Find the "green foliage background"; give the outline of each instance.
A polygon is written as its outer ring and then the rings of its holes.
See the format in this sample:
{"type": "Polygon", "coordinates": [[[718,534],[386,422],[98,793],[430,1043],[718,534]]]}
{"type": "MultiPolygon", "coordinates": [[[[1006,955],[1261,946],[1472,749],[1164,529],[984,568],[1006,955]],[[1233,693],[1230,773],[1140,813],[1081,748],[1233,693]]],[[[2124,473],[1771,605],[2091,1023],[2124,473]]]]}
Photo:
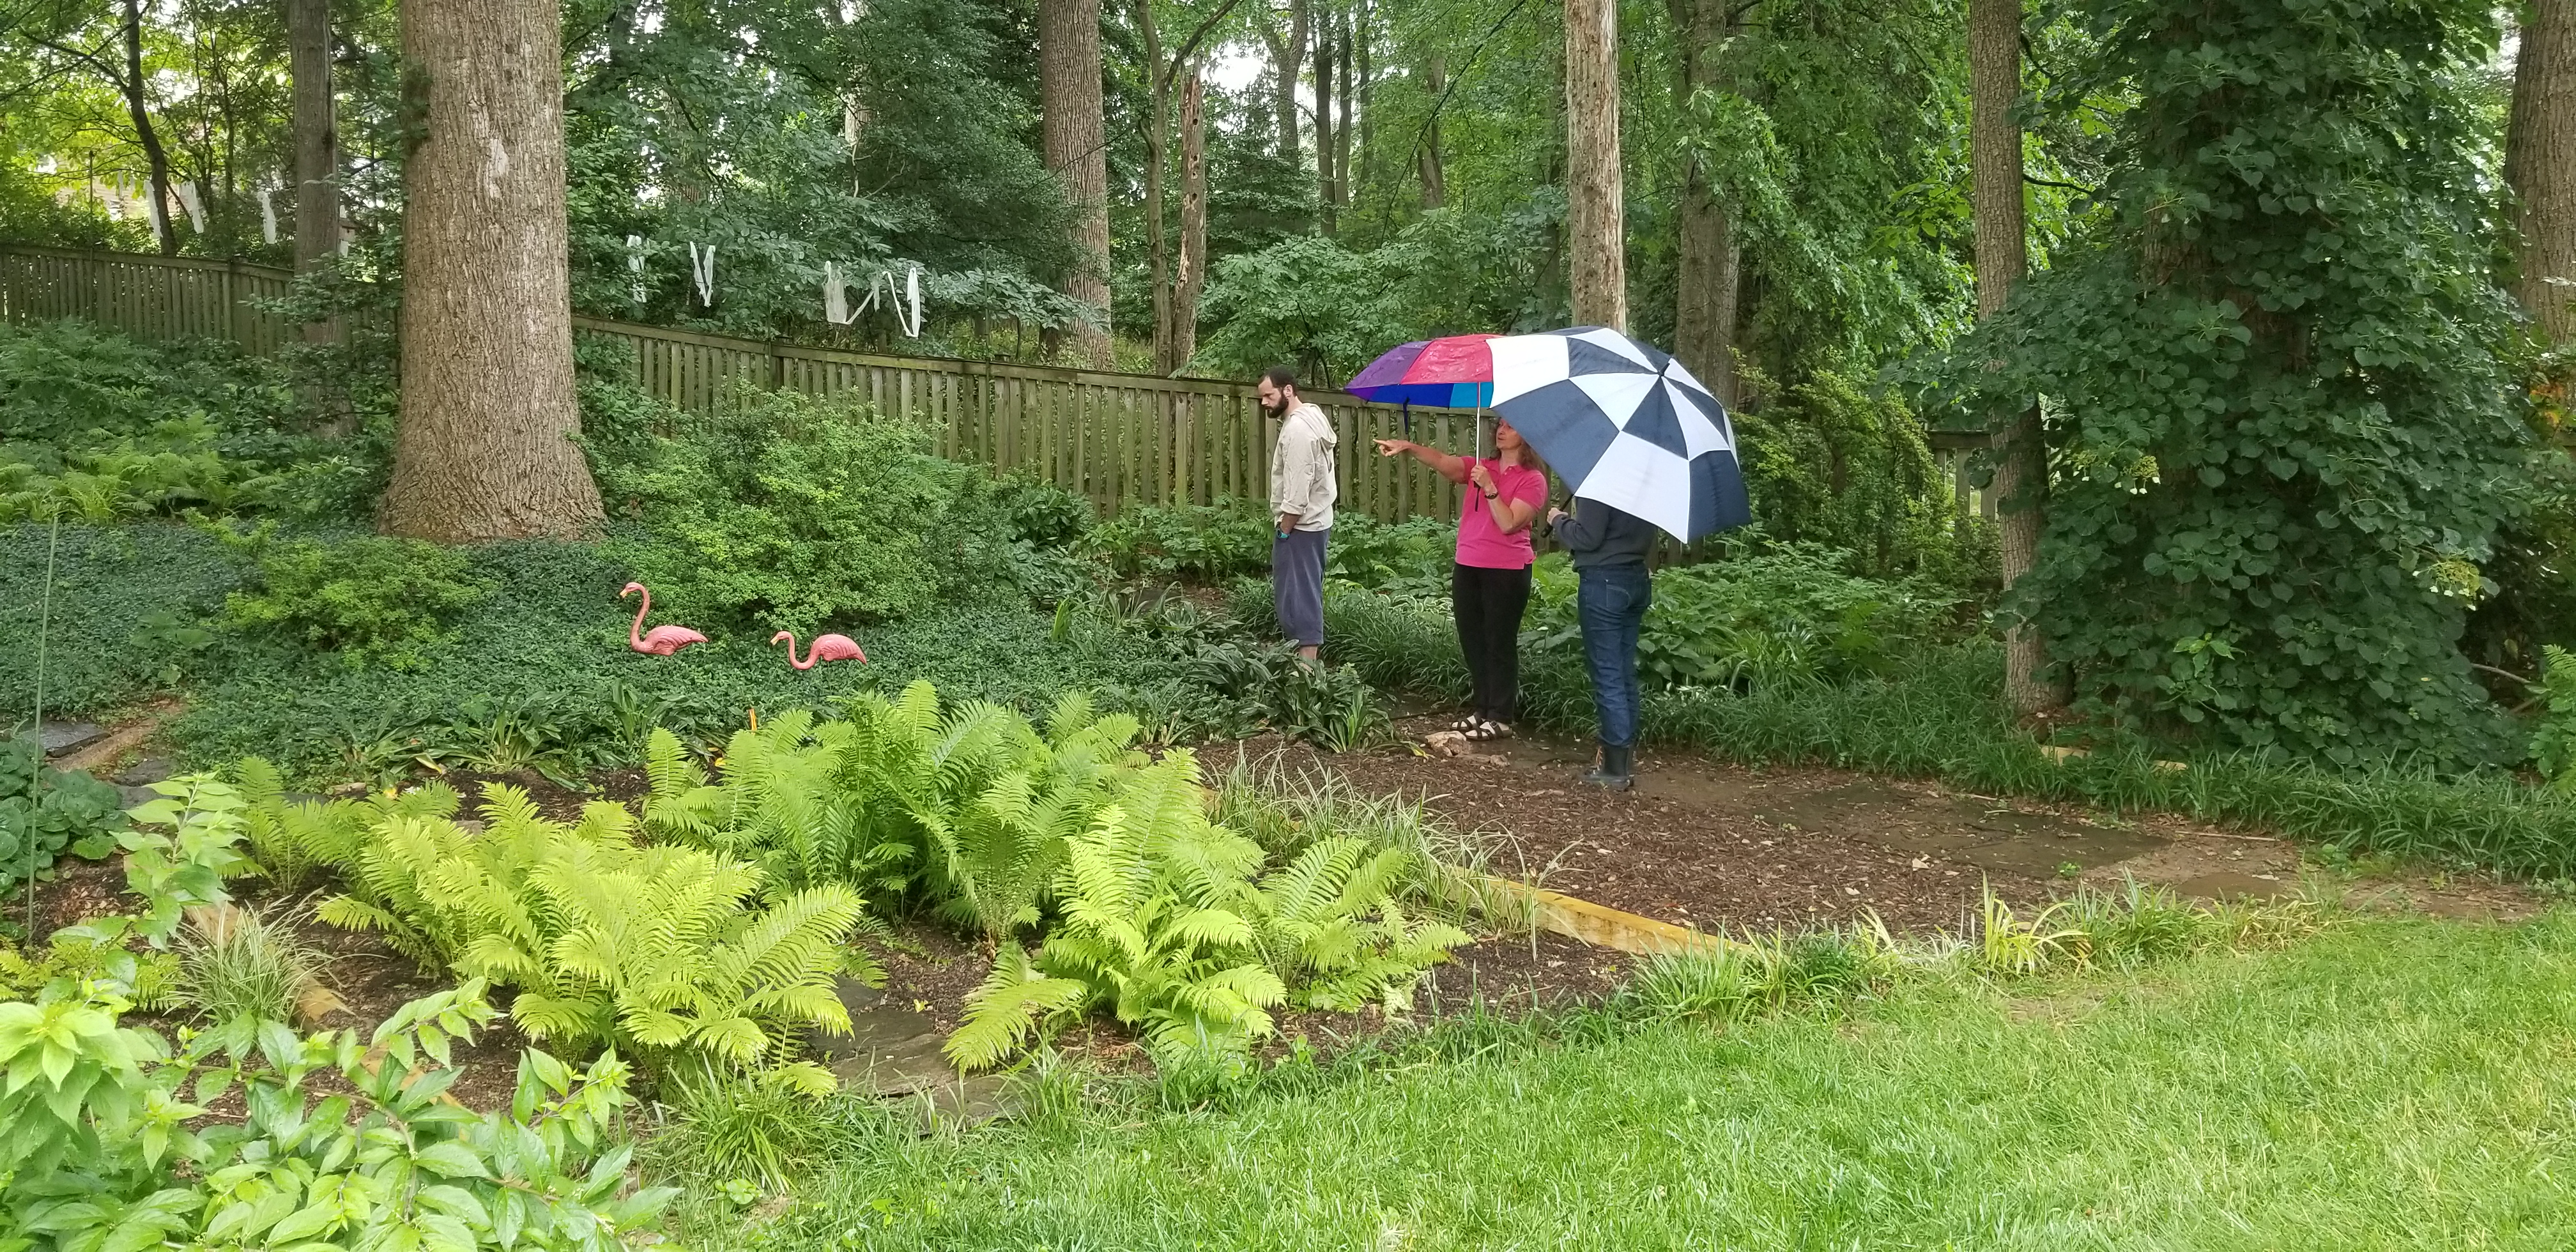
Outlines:
{"type": "Polygon", "coordinates": [[[2452,765],[2518,754],[2455,646],[2525,461],[2529,433],[2510,404],[2498,353],[2510,315],[2486,271],[2487,156],[2468,83],[2495,47],[2494,11],[2473,3],[2366,0],[2322,10],[2264,0],[2115,0],[2092,9],[2089,81],[2135,93],[2118,126],[2128,152],[2089,255],[2060,261],[1955,353],[1957,377],[1997,412],[2047,396],[2055,482],[2039,565],[2012,607],[2040,624],[2053,662],[2074,678],[2083,705],[2132,725],[2352,763],[2403,756],[2452,765]]]}

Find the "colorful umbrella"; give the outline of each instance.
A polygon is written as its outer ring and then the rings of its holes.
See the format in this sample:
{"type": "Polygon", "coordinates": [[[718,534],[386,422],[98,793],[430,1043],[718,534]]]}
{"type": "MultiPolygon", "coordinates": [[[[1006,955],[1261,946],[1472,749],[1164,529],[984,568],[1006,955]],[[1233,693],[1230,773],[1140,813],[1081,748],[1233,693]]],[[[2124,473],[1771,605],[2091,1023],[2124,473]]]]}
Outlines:
{"type": "Polygon", "coordinates": [[[1367,400],[1431,406],[1481,408],[1490,403],[1493,377],[1492,359],[1485,344],[1497,336],[1478,333],[1403,344],[1387,352],[1356,375],[1344,390],[1367,400]]]}
{"type": "Polygon", "coordinates": [[[1644,519],[1686,543],[1751,519],[1731,425],[1723,405],[1676,360],[1613,329],[1582,327],[1495,339],[1488,350],[1494,367],[1492,403],[1577,497],[1596,500],[1644,519]]]}

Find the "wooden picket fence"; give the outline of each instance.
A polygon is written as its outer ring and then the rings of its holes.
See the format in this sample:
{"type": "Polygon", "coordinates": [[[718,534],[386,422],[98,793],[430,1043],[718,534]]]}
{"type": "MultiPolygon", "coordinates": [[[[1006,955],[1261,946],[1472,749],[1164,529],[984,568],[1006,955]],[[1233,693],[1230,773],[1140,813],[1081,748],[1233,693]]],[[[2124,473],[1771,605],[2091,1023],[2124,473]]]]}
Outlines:
{"type": "MultiPolygon", "coordinates": [[[[575,333],[626,358],[640,387],[686,411],[719,411],[769,388],[861,397],[884,413],[930,426],[942,455],[1029,474],[1083,494],[1107,511],[1137,504],[1212,503],[1226,497],[1265,499],[1276,424],[1264,421],[1251,385],[992,363],[865,354],[576,316],[575,333]]],[[[297,338],[297,329],[265,303],[287,294],[290,272],[242,262],[0,244],[0,317],[21,323],[75,318],[147,340],[217,337],[266,355],[297,338]]],[[[1410,458],[1380,458],[1370,440],[1399,435],[1461,451],[1474,436],[1472,414],[1369,404],[1340,392],[1308,393],[1330,415],[1337,430],[1342,509],[1393,521],[1416,516],[1454,520],[1460,491],[1410,458]]]]}

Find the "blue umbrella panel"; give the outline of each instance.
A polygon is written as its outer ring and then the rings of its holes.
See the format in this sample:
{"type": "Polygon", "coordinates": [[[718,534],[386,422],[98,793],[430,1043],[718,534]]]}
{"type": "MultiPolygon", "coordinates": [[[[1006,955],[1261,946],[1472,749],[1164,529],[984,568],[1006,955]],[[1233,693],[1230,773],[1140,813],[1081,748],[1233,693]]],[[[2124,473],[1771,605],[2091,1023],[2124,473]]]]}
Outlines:
{"type": "Polygon", "coordinates": [[[1730,420],[1720,402],[1673,357],[1612,329],[1581,328],[1489,340],[1494,363],[1492,408],[1510,422],[1578,498],[1593,499],[1644,519],[1686,543],[1751,520],[1730,420]]]}

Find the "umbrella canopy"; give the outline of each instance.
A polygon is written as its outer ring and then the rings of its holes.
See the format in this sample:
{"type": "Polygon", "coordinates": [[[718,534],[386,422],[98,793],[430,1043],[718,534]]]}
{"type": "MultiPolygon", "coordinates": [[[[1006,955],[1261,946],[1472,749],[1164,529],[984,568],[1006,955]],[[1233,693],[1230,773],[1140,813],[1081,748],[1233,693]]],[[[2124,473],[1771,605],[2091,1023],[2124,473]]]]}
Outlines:
{"type": "Polygon", "coordinates": [[[1492,404],[1579,497],[1598,501],[1645,519],[1684,542],[1751,521],[1731,424],[1721,403],[1675,359],[1618,331],[1599,327],[1494,338],[1486,343],[1493,365],[1492,404]]]}
{"type": "Polygon", "coordinates": [[[1387,352],[1352,378],[1344,391],[1371,401],[1465,408],[1482,407],[1490,401],[1494,368],[1486,345],[1497,336],[1477,334],[1406,343],[1387,352]]]}

